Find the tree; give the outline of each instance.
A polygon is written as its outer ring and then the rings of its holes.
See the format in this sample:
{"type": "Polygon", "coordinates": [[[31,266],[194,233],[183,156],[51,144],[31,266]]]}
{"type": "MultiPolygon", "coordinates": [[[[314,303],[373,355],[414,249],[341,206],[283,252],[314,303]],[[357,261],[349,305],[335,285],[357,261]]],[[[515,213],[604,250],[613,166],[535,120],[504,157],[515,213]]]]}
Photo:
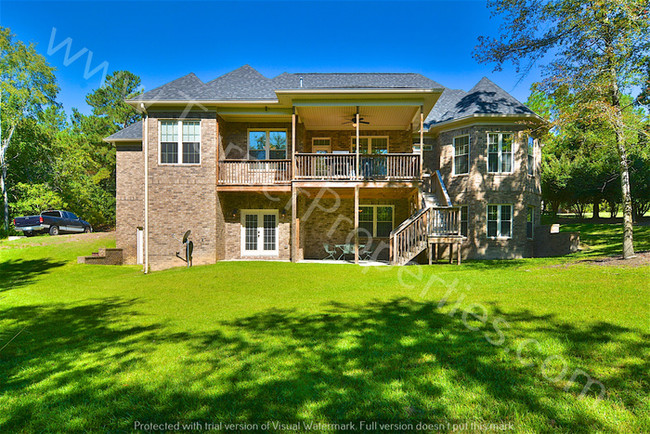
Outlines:
{"type": "MultiPolygon", "coordinates": [[[[629,108],[622,103],[621,95],[643,87],[647,72],[650,48],[649,0],[490,0],[489,5],[495,15],[503,16],[499,38],[481,37],[474,56],[481,62],[494,62],[499,70],[505,62],[512,62],[519,73],[527,73],[535,64],[546,62],[543,69],[543,80],[539,88],[549,95],[561,96],[575,108],[565,113],[560,111],[556,124],[561,127],[574,121],[577,114],[583,121],[607,125],[614,135],[618,158],[624,217],[623,257],[634,257],[632,204],[628,155],[631,127],[625,123],[625,110],[629,108]]],[[[640,91],[634,102],[642,101],[643,95],[640,91]]]]}
{"type": "Polygon", "coordinates": [[[46,105],[55,104],[54,100],[58,92],[58,88],[54,74],[54,68],[49,65],[44,57],[37,53],[33,44],[26,45],[22,42],[15,40],[9,29],[5,27],[0,27],[0,175],[0,189],[2,193],[4,206],[4,230],[8,233],[9,225],[9,204],[6,180],[7,176],[7,151],[12,143],[12,139],[16,130],[23,121],[36,118],[46,105]]]}

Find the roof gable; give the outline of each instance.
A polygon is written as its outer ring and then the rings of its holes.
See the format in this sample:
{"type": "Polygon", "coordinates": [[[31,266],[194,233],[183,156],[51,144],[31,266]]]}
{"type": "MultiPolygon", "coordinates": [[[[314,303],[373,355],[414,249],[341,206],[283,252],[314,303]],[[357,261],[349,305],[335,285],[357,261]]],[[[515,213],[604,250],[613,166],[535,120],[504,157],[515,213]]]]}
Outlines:
{"type": "Polygon", "coordinates": [[[460,90],[445,89],[438,102],[425,121],[429,125],[442,122],[459,119],[479,114],[486,115],[494,114],[503,115],[534,114],[535,113],[486,77],[483,77],[468,93],[460,90]]]}
{"type": "Polygon", "coordinates": [[[248,65],[245,65],[237,69],[221,76],[207,83],[203,95],[203,99],[218,100],[239,100],[276,99],[272,80],[264,76],[256,70],[248,65]]]}

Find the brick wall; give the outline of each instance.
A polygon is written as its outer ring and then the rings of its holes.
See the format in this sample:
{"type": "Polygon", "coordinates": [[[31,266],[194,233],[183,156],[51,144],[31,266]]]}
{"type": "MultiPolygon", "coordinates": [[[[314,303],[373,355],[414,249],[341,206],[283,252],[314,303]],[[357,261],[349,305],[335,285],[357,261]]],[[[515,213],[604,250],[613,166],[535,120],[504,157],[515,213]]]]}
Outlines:
{"type": "Polygon", "coordinates": [[[149,263],[153,270],[184,265],[183,261],[175,257],[175,253],[182,250],[181,239],[186,230],[192,230],[191,240],[194,244],[194,264],[203,264],[214,263],[223,249],[220,245],[223,241],[217,232],[217,227],[219,216],[218,196],[216,190],[216,153],[218,140],[216,114],[212,112],[199,112],[186,114],[185,119],[201,119],[201,165],[159,165],[159,120],[181,118],[181,113],[149,113],[149,129],[148,133],[149,147],[149,263]]]}
{"type": "MultiPolygon", "coordinates": [[[[527,205],[535,206],[535,224],[539,224],[541,199],[540,175],[540,166],[541,154],[539,145],[536,149],[536,165],[534,178],[527,174],[527,145],[524,125],[475,125],[442,132],[436,136],[436,148],[439,150],[431,155],[437,159],[441,174],[453,204],[457,206],[468,205],[468,239],[463,248],[464,256],[471,258],[506,258],[529,257],[533,255],[533,241],[526,238],[526,219],[527,205]],[[513,155],[513,171],[508,174],[495,174],[487,172],[487,132],[514,132],[513,155]],[[507,240],[495,240],[487,237],[487,204],[514,204],[512,238],[507,240]],[[469,175],[453,175],[453,137],[466,134],[470,135],[469,175]]],[[[428,158],[426,164],[435,165],[434,158],[428,158]]]]}
{"type": "MultiPolygon", "coordinates": [[[[315,137],[322,138],[331,138],[332,151],[351,151],[352,137],[356,137],[356,132],[352,129],[346,130],[307,130],[305,136],[305,152],[311,152],[312,139],[315,137]]],[[[408,153],[412,152],[412,133],[410,130],[406,131],[402,130],[364,130],[360,132],[360,137],[367,136],[388,136],[389,140],[389,153],[408,153]]]]}
{"type": "Polygon", "coordinates": [[[144,157],[141,142],[121,142],[116,147],[116,246],[123,249],[124,262],[130,264],[136,264],[136,237],[137,227],[144,227],[144,157]]]}
{"type": "MultiPolygon", "coordinates": [[[[278,241],[278,256],[273,258],[289,261],[291,252],[290,246],[291,198],[290,194],[239,192],[223,192],[219,193],[220,212],[224,217],[223,234],[225,250],[224,259],[242,259],[241,241],[242,215],[241,210],[245,209],[278,210],[278,227],[277,231],[278,241]]],[[[248,260],[256,257],[246,256],[248,260]]],[[[263,259],[270,259],[266,255],[263,259]]]]}

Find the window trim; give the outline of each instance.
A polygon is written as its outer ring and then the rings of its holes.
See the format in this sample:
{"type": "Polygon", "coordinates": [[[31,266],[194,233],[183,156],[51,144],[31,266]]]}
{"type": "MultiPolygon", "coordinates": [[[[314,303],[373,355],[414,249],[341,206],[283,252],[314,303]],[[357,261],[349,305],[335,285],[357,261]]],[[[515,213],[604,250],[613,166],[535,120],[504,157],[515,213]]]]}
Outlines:
{"type": "Polygon", "coordinates": [[[486,235],[488,239],[495,240],[508,240],[513,238],[514,224],[514,204],[510,203],[489,203],[486,207],[486,235]],[[511,211],[510,216],[510,236],[501,236],[501,225],[502,221],[501,216],[501,206],[510,206],[511,211]],[[497,219],[497,236],[489,236],[488,230],[489,214],[489,206],[498,206],[497,219]]]}
{"type": "Polygon", "coordinates": [[[332,150],[332,141],[331,137],[312,137],[311,149],[312,153],[316,153],[315,149],[314,151],[314,146],[319,146],[324,147],[326,146],[330,149],[326,152],[331,154],[332,150]],[[316,140],[326,140],[330,143],[327,145],[315,145],[314,142],[316,140]]]}
{"type": "Polygon", "coordinates": [[[387,204],[359,204],[359,208],[357,211],[358,213],[360,208],[368,207],[369,208],[373,208],[373,232],[371,235],[373,239],[382,238],[390,238],[388,237],[379,237],[377,234],[377,213],[376,208],[383,207],[388,207],[392,208],[391,214],[392,218],[392,222],[391,223],[392,227],[392,231],[395,227],[395,205],[387,204]]]}
{"type": "MultiPolygon", "coordinates": [[[[458,136],[454,136],[452,140],[452,176],[468,176],[470,171],[470,159],[471,139],[470,134],[463,134],[458,136]],[[455,163],[456,155],[456,145],[455,143],[457,138],[461,138],[464,137],[468,137],[467,150],[467,172],[461,173],[456,173],[456,167],[455,163]]],[[[460,155],[465,155],[464,153],[460,155]]]]}
{"type": "Polygon", "coordinates": [[[535,232],[534,226],[535,224],[535,208],[537,208],[533,205],[527,205],[526,210],[526,236],[528,240],[534,240],[535,232]],[[528,211],[532,211],[531,214],[531,235],[529,238],[528,233],[528,211]]]}
{"type": "Polygon", "coordinates": [[[247,128],[247,137],[246,160],[249,161],[280,161],[289,159],[288,156],[290,154],[289,149],[289,134],[287,128],[268,128],[261,127],[257,128],[247,128]],[[265,151],[267,159],[262,160],[254,160],[250,158],[250,131],[264,131],[266,134],[265,151]],[[287,146],[285,152],[285,158],[276,160],[272,160],[267,157],[270,157],[270,151],[269,147],[270,141],[270,132],[278,132],[285,132],[287,141],[287,146]]]}
{"type": "MultiPolygon", "coordinates": [[[[386,154],[390,153],[390,137],[387,135],[383,136],[379,135],[367,136],[360,135],[359,138],[360,140],[365,138],[369,139],[368,144],[368,154],[364,154],[360,153],[362,155],[376,155],[370,151],[372,148],[372,139],[381,138],[385,138],[387,142],[386,143],[386,154]]],[[[351,153],[355,153],[354,148],[356,144],[356,134],[351,136],[350,151],[351,153]]],[[[386,155],[384,154],[376,154],[379,155],[386,155]]]]}
{"type": "Polygon", "coordinates": [[[201,118],[186,118],[182,119],[174,118],[158,118],[158,165],[163,166],[200,166],[202,163],[202,126],[201,118]],[[199,163],[183,163],[183,158],[182,123],[187,121],[188,122],[198,122],[199,126],[199,163]],[[162,138],[161,134],[163,122],[173,122],[176,121],[178,125],[177,150],[177,156],[178,158],[176,163],[162,163],[162,138]]]}
{"type": "Polygon", "coordinates": [[[506,131],[502,132],[491,131],[486,133],[486,156],[487,172],[488,174],[505,175],[514,173],[515,133],[506,131]],[[511,146],[511,150],[509,153],[511,156],[510,160],[511,164],[510,171],[506,172],[501,170],[502,164],[502,158],[503,154],[502,147],[502,140],[504,133],[512,136],[511,146]],[[489,153],[490,145],[489,138],[490,134],[497,134],[498,136],[498,171],[490,171],[490,163],[489,165],[490,158],[489,153]]]}

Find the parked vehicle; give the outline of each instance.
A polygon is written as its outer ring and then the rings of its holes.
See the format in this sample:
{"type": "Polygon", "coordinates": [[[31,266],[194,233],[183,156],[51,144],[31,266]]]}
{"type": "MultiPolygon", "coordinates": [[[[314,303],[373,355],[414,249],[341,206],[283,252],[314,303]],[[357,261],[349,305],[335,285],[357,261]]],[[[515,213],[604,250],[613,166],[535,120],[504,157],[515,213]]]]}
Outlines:
{"type": "Polygon", "coordinates": [[[47,232],[53,236],[63,233],[87,233],[92,232],[92,226],[87,222],[82,220],[73,213],[67,211],[57,210],[47,210],[38,215],[18,217],[14,219],[14,225],[16,230],[22,231],[27,236],[31,236],[37,233],[43,233],[47,232]]]}

